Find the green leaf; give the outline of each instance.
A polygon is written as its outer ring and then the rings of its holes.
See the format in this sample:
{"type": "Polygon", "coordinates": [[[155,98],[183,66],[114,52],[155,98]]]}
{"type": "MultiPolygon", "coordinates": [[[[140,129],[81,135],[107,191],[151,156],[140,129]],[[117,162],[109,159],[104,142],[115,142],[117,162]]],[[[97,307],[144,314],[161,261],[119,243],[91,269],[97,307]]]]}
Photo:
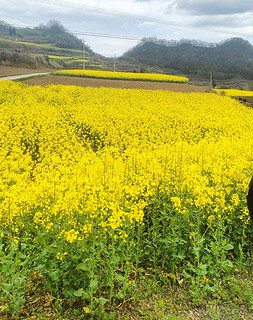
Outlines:
{"type": "Polygon", "coordinates": [[[79,297],[81,297],[85,292],[83,288],[78,289],[80,290],[74,291],[74,296],[79,297]]]}
{"type": "Polygon", "coordinates": [[[185,254],[183,253],[179,253],[177,256],[177,258],[181,260],[185,259],[185,254]]]}
{"type": "Polygon", "coordinates": [[[222,262],[221,265],[222,270],[227,271],[233,268],[233,264],[230,260],[226,260],[222,262]]]}
{"type": "Polygon", "coordinates": [[[101,297],[97,300],[100,305],[102,305],[107,304],[105,303],[109,300],[102,297],[101,297]]]}
{"type": "Polygon", "coordinates": [[[188,266],[189,270],[195,273],[197,273],[196,269],[190,264],[188,264],[188,266]]]}
{"type": "MultiPolygon", "coordinates": [[[[39,240],[41,245],[43,246],[47,246],[47,244],[45,238],[46,238],[44,233],[40,233],[38,237],[39,240]]],[[[45,251],[44,249],[43,251],[45,251]]]]}
{"type": "Polygon", "coordinates": [[[210,291],[212,292],[216,292],[218,289],[218,285],[216,284],[212,286],[211,286],[208,284],[206,284],[206,288],[210,291]]]}
{"type": "Polygon", "coordinates": [[[115,276],[115,280],[116,279],[123,282],[125,279],[125,277],[124,276],[120,274],[116,274],[115,276]]]}
{"type": "Polygon", "coordinates": [[[215,250],[216,248],[216,246],[214,242],[212,241],[210,244],[212,249],[215,250]]]}
{"type": "Polygon", "coordinates": [[[187,277],[187,279],[191,277],[190,273],[189,275],[185,270],[183,270],[183,274],[186,279],[187,277]]]}
{"type": "Polygon", "coordinates": [[[223,249],[224,250],[230,250],[234,249],[234,246],[230,244],[228,244],[224,246],[223,249]]]}
{"type": "Polygon", "coordinates": [[[116,296],[117,297],[121,299],[122,299],[126,296],[125,295],[123,291],[121,291],[117,293],[116,296]]]}
{"type": "Polygon", "coordinates": [[[96,279],[92,279],[90,282],[90,288],[94,288],[97,287],[98,281],[96,279]]]}
{"type": "Polygon", "coordinates": [[[78,264],[76,268],[77,270],[86,271],[90,271],[90,267],[85,263],[82,263],[78,264]]]}
{"type": "Polygon", "coordinates": [[[201,275],[203,276],[207,274],[207,264],[202,264],[204,265],[200,265],[199,268],[199,273],[198,271],[199,275],[201,275]]]}
{"type": "Polygon", "coordinates": [[[57,281],[59,278],[59,271],[54,271],[49,273],[50,278],[54,281],[57,281]]]}
{"type": "Polygon", "coordinates": [[[44,256],[49,256],[50,255],[50,251],[46,249],[43,249],[36,259],[34,260],[38,261],[42,260],[42,258],[46,257],[44,256]]]}
{"type": "Polygon", "coordinates": [[[35,270],[40,270],[45,268],[45,264],[39,264],[36,268],[35,266],[35,270]]]}
{"type": "Polygon", "coordinates": [[[225,246],[227,242],[227,240],[225,238],[222,242],[222,246],[225,246]]]}
{"type": "Polygon", "coordinates": [[[75,291],[71,288],[66,288],[68,289],[64,288],[62,292],[64,296],[68,298],[73,297],[75,291]]]}
{"type": "Polygon", "coordinates": [[[17,256],[19,257],[17,258],[24,259],[26,258],[26,255],[21,252],[18,252],[17,256]]]}
{"type": "Polygon", "coordinates": [[[24,250],[27,246],[27,244],[23,243],[21,243],[21,249],[24,250]]]}
{"type": "Polygon", "coordinates": [[[91,312],[91,310],[87,307],[83,307],[83,309],[86,314],[90,314],[91,312]]]}
{"type": "Polygon", "coordinates": [[[14,302],[15,307],[16,311],[20,312],[20,311],[26,300],[25,298],[20,298],[14,302]]]}
{"type": "Polygon", "coordinates": [[[3,283],[3,286],[4,290],[7,290],[5,291],[10,292],[13,288],[13,284],[3,283]]]}
{"type": "Polygon", "coordinates": [[[23,267],[27,265],[29,262],[29,258],[28,258],[24,261],[19,263],[19,266],[23,266],[23,267]]]}

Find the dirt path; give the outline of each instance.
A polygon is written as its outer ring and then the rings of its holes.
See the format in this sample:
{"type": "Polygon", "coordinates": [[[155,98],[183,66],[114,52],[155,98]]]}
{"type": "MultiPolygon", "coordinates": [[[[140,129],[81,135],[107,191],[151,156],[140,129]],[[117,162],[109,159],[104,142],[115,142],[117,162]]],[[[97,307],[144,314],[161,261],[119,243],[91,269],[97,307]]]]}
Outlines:
{"type": "Polygon", "coordinates": [[[124,88],[128,88],[149,89],[154,90],[158,89],[175,91],[188,92],[203,92],[208,88],[204,86],[198,86],[186,84],[170,83],[151,82],[145,81],[132,81],[120,80],[98,79],[82,78],[62,76],[56,76],[48,75],[43,77],[26,80],[24,82],[30,85],[39,85],[44,86],[52,84],[75,85],[83,87],[103,87],[124,88]]]}
{"type": "Polygon", "coordinates": [[[29,74],[25,74],[12,76],[8,76],[6,77],[0,78],[0,80],[16,80],[28,78],[33,77],[48,75],[50,73],[33,73],[29,74]]]}

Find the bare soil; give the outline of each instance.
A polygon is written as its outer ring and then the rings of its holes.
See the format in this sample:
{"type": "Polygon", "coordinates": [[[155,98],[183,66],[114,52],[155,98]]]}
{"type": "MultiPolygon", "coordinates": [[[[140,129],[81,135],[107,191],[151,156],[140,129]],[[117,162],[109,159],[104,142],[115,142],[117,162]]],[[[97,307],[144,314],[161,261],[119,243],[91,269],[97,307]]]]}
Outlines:
{"type": "Polygon", "coordinates": [[[47,68],[35,69],[21,68],[6,66],[0,65],[0,77],[11,76],[16,75],[20,75],[33,73],[48,72],[55,71],[47,68]]]}
{"type": "Polygon", "coordinates": [[[99,79],[83,78],[63,76],[58,76],[48,75],[43,77],[30,79],[23,81],[27,84],[32,85],[39,85],[44,86],[52,84],[73,85],[84,87],[102,87],[125,88],[130,88],[145,89],[158,90],[156,89],[167,90],[185,92],[203,92],[207,90],[207,86],[199,86],[187,84],[169,83],[154,82],[142,81],[133,81],[119,80],[99,79]]]}
{"type": "Polygon", "coordinates": [[[253,97],[246,97],[240,100],[240,98],[238,97],[234,97],[234,99],[247,106],[253,108],[253,97]]]}

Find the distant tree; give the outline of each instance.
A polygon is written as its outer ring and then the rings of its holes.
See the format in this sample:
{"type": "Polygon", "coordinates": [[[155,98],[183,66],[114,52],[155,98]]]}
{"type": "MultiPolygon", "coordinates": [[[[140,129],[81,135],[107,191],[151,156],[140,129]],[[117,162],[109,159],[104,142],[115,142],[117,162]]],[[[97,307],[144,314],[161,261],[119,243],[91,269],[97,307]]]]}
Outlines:
{"type": "Polygon", "coordinates": [[[13,33],[13,28],[11,27],[9,27],[9,35],[11,35],[12,37],[13,33]]]}
{"type": "Polygon", "coordinates": [[[8,23],[3,20],[0,20],[0,25],[4,26],[8,26],[8,23]]]}
{"type": "Polygon", "coordinates": [[[53,33],[57,33],[56,34],[67,32],[66,31],[64,27],[61,23],[61,22],[55,20],[51,20],[46,24],[46,28],[53,33]]]}
{"type": "Polygon", "coordinates": [[[2,20],[0,22],[0,31],[6,33],[10,32],[9,31],[9,24],[6,22],[2,20]]]}
{"type": "Polygon", "coordinates": [[[38,27],[38,28],[44,30],[42,29],[46,29],[46,27],[44,23],[40,23],[38,27]]]}
{"type": "Polygon", "coordinates": [[[244,48],[251,48],[252,50],[252,44],[251,46],[250,42],[238,37],[233,37],[233,38],[225,40],[220,42],[219,45],[224,47],[228,47],[237,48],[235,47],[244,48]]]}

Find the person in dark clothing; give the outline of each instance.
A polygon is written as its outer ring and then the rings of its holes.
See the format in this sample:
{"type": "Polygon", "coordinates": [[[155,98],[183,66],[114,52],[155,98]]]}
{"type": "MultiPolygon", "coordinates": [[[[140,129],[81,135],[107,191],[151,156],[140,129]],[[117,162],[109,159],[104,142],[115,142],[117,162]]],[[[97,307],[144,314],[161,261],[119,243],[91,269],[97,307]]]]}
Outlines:
{"type": "Polygon", "coordinates": [[[246,194],[247,202],[248,207],[250,216],[253,222],[253,176],[251,180],[246,194]]]}

